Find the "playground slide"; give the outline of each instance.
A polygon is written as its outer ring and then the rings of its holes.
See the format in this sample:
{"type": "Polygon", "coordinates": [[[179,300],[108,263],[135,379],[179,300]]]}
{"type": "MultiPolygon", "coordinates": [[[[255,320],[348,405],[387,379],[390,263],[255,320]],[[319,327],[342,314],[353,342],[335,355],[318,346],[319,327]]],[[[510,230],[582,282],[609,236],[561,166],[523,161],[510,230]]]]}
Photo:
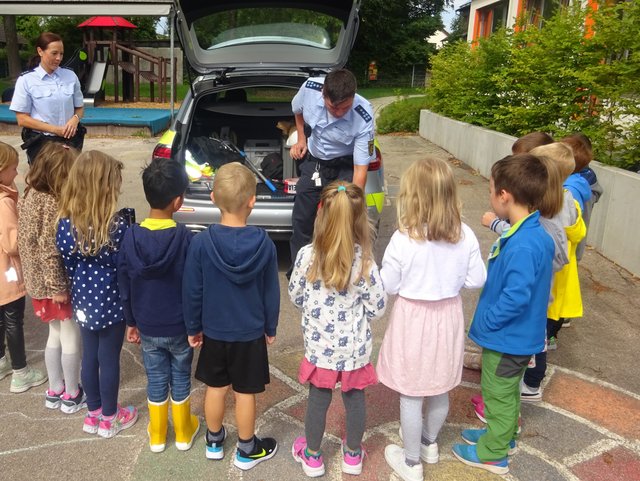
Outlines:
{"type": "Polygon", "coordinates": [[[84,93],[85,97],[94,97],[99,91],[103,89],[103,85],[106,74],[107,68],[107,62],[101,62],[96,61],[92,65],[86,84],[84,93]]]}

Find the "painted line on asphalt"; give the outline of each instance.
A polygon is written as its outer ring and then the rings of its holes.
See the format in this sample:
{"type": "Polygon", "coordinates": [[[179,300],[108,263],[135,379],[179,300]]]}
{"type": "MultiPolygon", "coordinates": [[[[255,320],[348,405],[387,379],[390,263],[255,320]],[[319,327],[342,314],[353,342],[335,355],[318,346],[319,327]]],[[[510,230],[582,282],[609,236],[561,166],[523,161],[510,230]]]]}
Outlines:
{"type": "Polygon", "coordinates": [[[585,381],[591,382],[605,388],[619,392],[640,401],[640,394],[635,393],[614,384],[604,381],[598,379],[588,375],[584,374],[565,368],[559,366],[553,365],[554,369],[565,374],[573,376],[585,381]]]}
{"type": "MultiPolygon", "coordinates": [[[[82,438],[74,439],[63,441],[59,441],[26,447],[12,450],[4,451],[0,451],[0,456],[10,455],[39,450],[48,448],[57,447],[61,445],[67,445],[79,443],[90,442],[99,442],[103,441],[103,437],[92,437],[90,438],[82,438]]],[[[127,435],[119,434],[117,438],[121,439],[130,438],[136,438],[136,435],[127,435]]]]}
{"type": "Polygon", "coordinates": [[[590,460],[598,456],[619,446],[620,445],[616,440],[610,439],[602,439],[583,449],[579,452],[573,455],[565,457],[562,461],[565,465],[572,467],[576,465],[590,460]]]}
{"type": "Polygon", "coordinates": [[[527,454],[540,459],[548,464],[554,468],[563,476],[565,480],[570,481],[580,481],[580,479],[571,472],[568,467],[561,463],[562,462],[555,461],[550,458],[543,452],[526,444],[522,443],[518,443],[518,448],[527,454]]]}

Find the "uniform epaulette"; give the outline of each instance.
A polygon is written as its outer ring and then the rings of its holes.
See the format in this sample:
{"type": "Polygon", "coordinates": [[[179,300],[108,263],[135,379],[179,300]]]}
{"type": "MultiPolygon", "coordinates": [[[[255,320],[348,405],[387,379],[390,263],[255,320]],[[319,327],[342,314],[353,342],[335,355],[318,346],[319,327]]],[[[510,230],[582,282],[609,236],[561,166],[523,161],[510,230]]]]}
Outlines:
{"type": "Polygon", "coordinates": [[[370,122],[372,119],[372,117],[362,105],[359,105],[354,108],[354,111],[360,115],[366,122],[370,122]]]}
{"type": "Polygon", "coordinates": [[[323,88],[323,84],[312,80],[307,80],[306,84],[305,82],[305,87],[308,88],[318,91],[322,91],[323,88]]]}
{"type": "Polygon", "coordinates": [[[28,70],[21,73],[20,76],[22,76],[35,71],[35,68],[28,70]]]}

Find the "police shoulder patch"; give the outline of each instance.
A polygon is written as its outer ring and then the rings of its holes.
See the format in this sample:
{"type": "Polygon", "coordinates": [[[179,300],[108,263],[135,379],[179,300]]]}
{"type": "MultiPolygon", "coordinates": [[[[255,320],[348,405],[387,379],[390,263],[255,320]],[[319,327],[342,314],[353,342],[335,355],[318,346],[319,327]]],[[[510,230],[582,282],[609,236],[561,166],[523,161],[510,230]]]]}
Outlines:
{"type": "Polygon", "coordinates": [[[318,91],[322,91],[323,87],[323,84],[312,80],[308,80],[305,85],[306,88],[312,89],[318,91]]]}
{"type": "Polygon", "coordinates": [[[20,76],[22,76],[35,71],[35,68],[32,68],[32,69],[25,71],[20,74],[20,76]]]}
{"type": "Polygon", "coordinates": [[[359,105],[354,108],[355,112],[359,114],[366,122],[370,122],[372,119],[372,117],[362,105],[359,105]]]}

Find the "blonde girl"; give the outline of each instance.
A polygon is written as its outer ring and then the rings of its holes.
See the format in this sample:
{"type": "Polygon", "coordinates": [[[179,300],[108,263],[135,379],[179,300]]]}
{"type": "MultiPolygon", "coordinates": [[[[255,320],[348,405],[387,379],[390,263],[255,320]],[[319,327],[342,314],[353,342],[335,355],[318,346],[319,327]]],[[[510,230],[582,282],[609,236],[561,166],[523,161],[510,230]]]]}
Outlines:
{"type": "Polygon", "coordinates": [[[81,357],[80,334],[77,324],[72,320],[72,310],[70,301],[68,279],[59,253],[55,243],[58,203],[62,189],[78,152],[64,144],[48,142],[40,151],[25,180],[27,186],[23,197],[19,202],[18,244],[24,270],[26,289],[31,298],[35,314],[49,326],[49,334],[45,349],[45,363],[49,380],[49,387],[45,394],[45,406],[50,409],[58,409],[67,414],[74,413],[86,406],[84,393],[80,385],[80,363],[81,357]]]}
{"type": "Polygon", "coordinates": [[[370,362],[372,343],[370,322],[383,316],[386,305],[386,298],[378,270],[372,254],[372,233],[367,214],[363,191],[358,185],[337,180],[324,189],[314,228],[313,242],[300,250],[295,261],[289,285],[289,296],[293,303],[302,310],[302,326],[305,350],[298,377],[301,383],[309,382],[309,394],[305,424],[305,437],[299,437],[295,440],[292,451],[294,459],[302,464],[303,472],[310,477],[322,476],[325,471],[321,450],[327,412],[336,383],[340,382],[346,413],[346,442],[342,447],[342,472],[357,475],[362,471],[363,451],[361,445],[365,427],[365,409],[364,388],[377,382],[375,371],[370,362]]]}
{"type": "Polygon", "coordinates": [[[6,143],[0,142],[0,380],[12,373],[10,392],[17,393],[25,392],[32,387],[43,384],[48,378],[39,371],[28,366],[26,359],[23,323],[26,293],[20,259],[18,253],[18,213],[17,209],[18,193],[15,183],[19,158],[15,149],[6,143]],[[5,355],[5,338],[11,361],[5,355]]]}
{"type": "Polygon", "coordinates": [[[437,437],[447,417],[449,406],[448,392],[460,383],[463,363],[465,329],[460,292],[462,288],[481,288],[486,280],[486,270],[480,253],[479,244],[472,230],[461,221],[460,207],[453,170],[445,161],[430,158],[414,162],[402,176],[397,207],[398,228],[393,235],[383,257],[381,275],[386,292],[391,295],[397,295],[378,358],[377,373],[381,383],[400,393],[400,425],[404,448],[394,444],[385,447],[385,460],[403,480],[423,480],[423,470],[420,460],[435,464],[439,458],[437,437]],[[428,406],[423,420],[422,407],[426,397],[428,406]]]}
{"type": "Polygon", "coordinates": [[[86,401],[89,412],[85,418],[83,428],[85,432],[109,438],[134,424],[138,416],[137,409],[131,406],[123,408],[117,404],[120,372],[120,356],[125,330],[124,317],[117,284],[116,269],[117,253],[128,225],[127,221],[117,212],[116,208],[121,185],[123,164],[107,154],[97,151],[89,151],[80,155],[70,170],[68,182],[64,185],[59,205],[59,218],[56,237],[56,244],[62,256],[67,273],[71,281],[71,300],[75,319],[80,327],[83,348],[82,367],[82,385],[86,393],[86,401]]]}

